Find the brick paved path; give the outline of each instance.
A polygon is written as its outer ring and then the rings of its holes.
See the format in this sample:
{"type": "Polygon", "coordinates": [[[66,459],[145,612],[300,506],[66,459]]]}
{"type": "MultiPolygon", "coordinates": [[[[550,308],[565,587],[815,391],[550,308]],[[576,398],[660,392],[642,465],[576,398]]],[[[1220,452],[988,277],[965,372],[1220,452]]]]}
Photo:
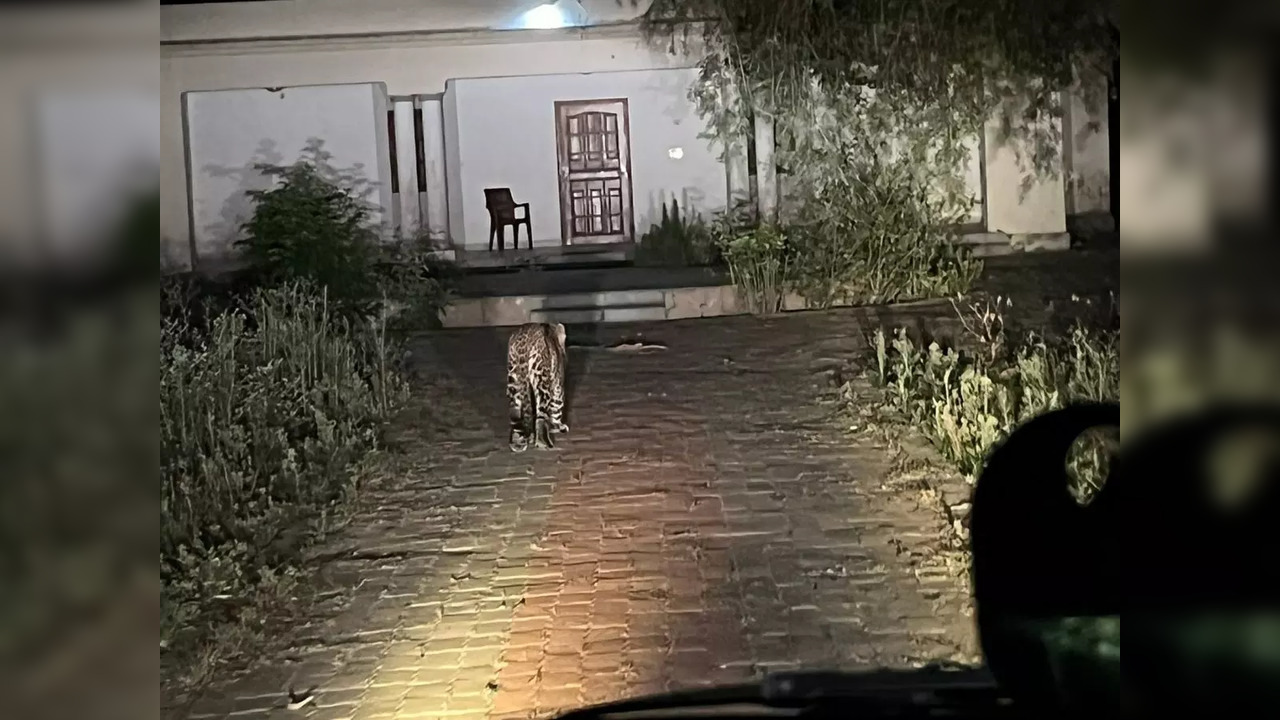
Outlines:
{"type": "MultiPolygon", "coordinates": [[[[844,433],[827,374],[857,353],[874,324],[930,326],[952,313],[948,305],[797,314],[771,319],[731,318],[600,329],[598,337],[570,332],[570,339],[609,342],[638,332],[671,348],[643,356],[574,349],[571,358],[570,432],[555,451],[512,455],[506,447],[503,387],[504,331],[468,330],[425,336],[412,348],[419,377],[411,407],[399,424],[392,480],[368,493],[350,530],[320,549],[329,560],[316,562],[322,585],[346,590],[320,605],[289,639],[292,648],[248,675],[215,684],[192,709],[191,717],[388,718],[522,718],[665,689],[747,680],[772,667],[900,667],[938,660],[972,660],[976,646],[962,581],[947,564],[947,532],[937,492],[950,502],[966,491],[956,480],[931,474],[928,489],[893,465],[892,453],[865,436],[844,433]],[[317,690],[301,710],[285,709],[288,688],[317,690]]],[[[1017,313],[1035,325],[1046,300],[1117,289],[1115,251],[1097,251],[991,261],[980,289],[1018,297],[1017,313]]]]}
{"type": "Polygon", "coordinates": [[[506,449],[503,377],[505,331],[465,330],[426,336],[412,349],[420,377],[412,408],[401,424],[395,486],[377,493],[351,530],[326,548],[336,559],[324,565],[328,582],[357,588],[349,603],[304,625],[293,650],[256,673],[208,692],[191,716],[346,718],[527,717],[664,689],[747,680],[768,669],[804,667],[895,667],[972,657],[974,638],[962,583],[936,559],[947,525],[916,489],[891,482],[891,455],[884,447],[844,432],[834,410],[829,372],[863,343],[870,316],[850,311],[767,318],[729,318],[601,329],[599,338],[570,335],[570,340],[610,340],[638,332],[671,347],[648,355],[572,350],[568,433],[555,451],[514,455],[506,449]],[[286,687],[317,688],[313,701],[302,710],[283,709],[286,687]]]}

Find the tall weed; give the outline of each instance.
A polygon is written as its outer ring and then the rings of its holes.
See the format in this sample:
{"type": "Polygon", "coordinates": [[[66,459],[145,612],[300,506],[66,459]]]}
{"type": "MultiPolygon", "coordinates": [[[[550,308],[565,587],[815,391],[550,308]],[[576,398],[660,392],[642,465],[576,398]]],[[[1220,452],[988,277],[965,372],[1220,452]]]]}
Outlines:
{"type": "MultiPolygon", "coordinates": [[[[1006,347],[1001,311],[990,306],[971,306],[971,317],[961,316],[962,325],[971,332],[972,348],[944,347],[935,341],[924,348],[901,328],[891,335],[878,329],[872,338],[876,379],[886,391],[886,417],[919,428],[957,469],[971,479],[980,473],[989,450],[1023,422],[1076,401],[1119,401],[1119,330],[1076,323],[1064,337],[1051,341],[1032,333],[1017,347],[1006,347]]],[[[1067,465],[1074,482],[1071,490],[1079,502],[1086,502],[1100,488],[1108,469],[1109,443],[1103,436],[1087,435],[1079,441],[1067,465]]]]}
{"type": "Polygon", "coordinates": [[[983,265],[958,242],[954,228],[961,217],[947,211],[944,200],[935,199],[925,183],[902,169],[906,163],[898,162],[863,167],[807,187],[802,211],[787,229],[791,261],[790,288],[818,308],[841,304],[879,304],[966,293],[980,273],[983,265]]]}
{"type": "Polygon", "coordinates": [[[776,225],[766,224],[751,228],[735,227],[725,220],[718,224],[716,239],[717,246],[730,271],[730,276],[749,312],[756,314],[769,314],[781,311],[789,281],[789,255],[785,236],[782,229],[776,225]]]}
{"type": "Polygon", "coordinates": [[[212,622],[237,617],[260,589],[289,575],[303,548],[327,527],[340,503],[354,491],[358,468],[378,446],[379,426],[403,401],[407,388],[390,362],[394,354],[383,324],[354,322],[334,314],[326,293],[298,283],[255,293],[246,310],[230,309],[212,318],[207,333],[190,333],[184,316],[168,317],[161,326],[160,385],[162,641],[174,649],[201,644],[212,622]]]}

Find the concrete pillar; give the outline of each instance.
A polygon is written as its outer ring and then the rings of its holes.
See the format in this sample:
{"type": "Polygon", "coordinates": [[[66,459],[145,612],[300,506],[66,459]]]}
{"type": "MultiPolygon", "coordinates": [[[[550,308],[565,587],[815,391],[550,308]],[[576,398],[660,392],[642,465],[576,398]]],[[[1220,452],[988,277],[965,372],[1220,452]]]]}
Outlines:
{"type": "Polygon", "coordinates": [[[985,191],[983,176],[983,146],[982,139],[979,133],[974,133],[970,138],[966,139],[964,143],[967,153],[964,170],[964,184],[965,190],[972,199],[972,203],[961,222],[975,226],[982,226],[984,221],[985,191]]]}
{"type": "Polygon", "coordinates": [[[398,228],[404,236],[408,237],[418,232],[421,226],[421,210],[419,205],[414,108],[415,102],[411,99],[396,99],[393,104],[396,145],[397,176],[399,189],[398,198],[398,228]]]}
{"type": "Polygon", "coordinates": [[[757,109],[754,115],[754,128],[756,159],[756,176],[759,214],[762,221],[768,221],[776,218],[779,199],[776,166],[774,153],[775,147],[774,125],[772,117],[757,109]]]}
{"type": "Polygon", "coordinates": [[[1109,117],[1106,103],[1107,79],[1102,73],[1087,72],[1077,78],[1077,83],[1061,93],[1064,107],[1063,124],[1063,157],[1066,182],[1065,206],[1069,224],[1093,231],[1109,231],[1114,229],[1114,220],[1111,215],[1109,117]],[[1095,99],[1098,105],[1091,113],[1085,97],[1095,99]]]}
{"type": "MultiPolygon", "coordinates": [[[[732,210],[737,203],[749,201],[751,196],[748,150],[748,138],[744,133],[735,132],[722,139],[725,145],[725,159],[727,187],[728,209],[732,210]]],[[[726,107],[736,107],[742,101],[736,84],[731,81],[724,87],[726,107]]]]}
{"type": "Polygon", "coordinates": [[[431,239],[441,241],[449,238],[449,213],[446,174],[444,130],[441,98],[437,96],[424,96],[419,99],[422,112],[423,146],[425,171],[425,226],[431,239]]]}

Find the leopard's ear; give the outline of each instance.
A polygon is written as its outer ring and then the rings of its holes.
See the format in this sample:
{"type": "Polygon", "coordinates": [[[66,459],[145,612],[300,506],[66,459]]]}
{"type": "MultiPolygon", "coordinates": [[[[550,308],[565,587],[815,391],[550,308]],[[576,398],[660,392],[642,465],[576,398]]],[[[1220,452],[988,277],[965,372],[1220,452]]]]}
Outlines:
{"type": "Polygon", "coordinates": [[[562,348],[565,346],[566,340],[566,330],[563,324],[559,323],[555,323],[553,326],[557,338],[562,348]]]}

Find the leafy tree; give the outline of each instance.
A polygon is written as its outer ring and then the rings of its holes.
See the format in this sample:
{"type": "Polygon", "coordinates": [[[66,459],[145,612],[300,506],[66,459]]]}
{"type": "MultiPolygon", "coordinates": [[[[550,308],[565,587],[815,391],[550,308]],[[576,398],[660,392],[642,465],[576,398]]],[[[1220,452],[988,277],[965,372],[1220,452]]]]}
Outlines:
{"type": "MultiPolygon", "coordinates": [[[[1084,71],[1109,70],[1119,44],[1102,2],[1091,0],[654,0],[642,21],[649,39],[671,52],[699,57],[699,77],[690,95],[714,136],[727,149],[748,141],[755,116],[771,118],[776,141],[775,158],[793,206],[785,251],[790,257],[791,286],[818,304],[854,299],[883,301],[964,290],[975,274],[973,264],[955,250],[955,230],[975,205],[965,183],[965,170],[977,155],[979,136],[989,118],[1001,118],[1001,136],[1023,160],[1026,186],[1037,176],[1060,171],[1060,129],[1048,120],[1061,115],[1059,92],[1084,71]]],[[[1101,95],[1085,95],[1086,103],[1099,107],[1101,95]]]]}

